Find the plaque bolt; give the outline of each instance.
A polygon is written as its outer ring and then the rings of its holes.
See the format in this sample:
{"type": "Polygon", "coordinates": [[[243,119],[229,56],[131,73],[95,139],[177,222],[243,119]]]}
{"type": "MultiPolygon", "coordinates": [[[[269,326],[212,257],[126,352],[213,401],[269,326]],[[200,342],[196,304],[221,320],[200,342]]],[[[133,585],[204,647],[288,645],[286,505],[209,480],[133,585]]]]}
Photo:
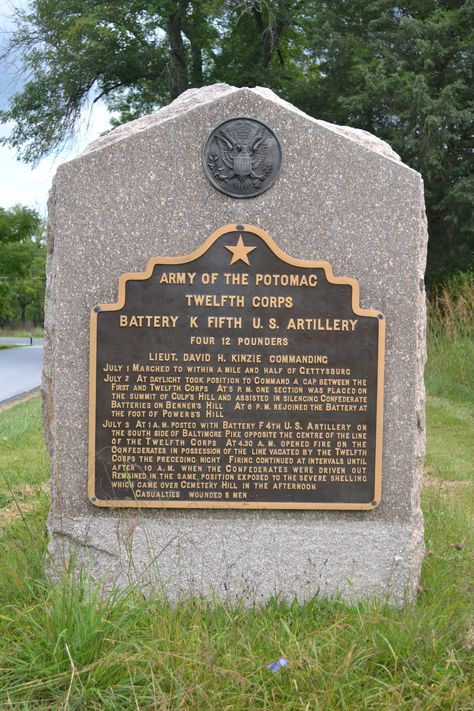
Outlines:
{"type": "Polygon", "coordinates": [[[94,307],[94,312],[99,313],[101,310],[100,305],[99,307],[98,305],[94,307]]]}

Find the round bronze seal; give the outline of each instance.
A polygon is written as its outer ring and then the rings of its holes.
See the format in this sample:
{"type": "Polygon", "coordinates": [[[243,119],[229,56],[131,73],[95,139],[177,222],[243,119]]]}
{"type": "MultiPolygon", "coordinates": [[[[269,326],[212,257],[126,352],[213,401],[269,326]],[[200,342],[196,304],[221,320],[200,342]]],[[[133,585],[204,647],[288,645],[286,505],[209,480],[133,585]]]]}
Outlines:
{"type": "Polygon", "coordinates": [[[264,192],[274,183],[280,172],[282,153],[280,144],[276,136],[270,128],[256,118],[238,117],[223,122],[212,131],[203,147],[202,158],[204,170],[209,180],[218,190],[234,198],[251,198],[264,192]]]}

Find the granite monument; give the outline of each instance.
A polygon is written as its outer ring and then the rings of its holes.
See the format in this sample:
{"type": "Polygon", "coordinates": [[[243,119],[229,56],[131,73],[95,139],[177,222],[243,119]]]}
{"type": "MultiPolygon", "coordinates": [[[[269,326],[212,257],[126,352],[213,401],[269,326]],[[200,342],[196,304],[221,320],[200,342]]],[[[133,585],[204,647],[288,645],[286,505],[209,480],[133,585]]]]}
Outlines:
{"type": "Polygon", "coordinates": [[[111,131],[57,171],[49,201],[48,272],[43,390],[45,432],[51,459],[52,506],[49,518],[49,572],[57,578],[71,560],[106,587],[139,585],[148,596],[159,590],[174,601],[191,594],[253,604],[274,595],[300,599],[338,594],[349,601],[380,597],[399,605],[414,599],[423,555],[423,524],[419,501],[424,450],[425,305],[423,279],[427,240],[422,181],[386,144],[364,131],[332,125],[309,117],[268,90],[216,85],[186,92],[164,109],[111,131]]]}

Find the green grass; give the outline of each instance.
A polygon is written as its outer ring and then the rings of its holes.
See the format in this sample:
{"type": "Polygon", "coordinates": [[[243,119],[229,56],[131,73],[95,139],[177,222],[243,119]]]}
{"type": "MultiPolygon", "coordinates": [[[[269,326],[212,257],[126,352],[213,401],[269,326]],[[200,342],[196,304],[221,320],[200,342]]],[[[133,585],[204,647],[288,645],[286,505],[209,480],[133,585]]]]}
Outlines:
{"type": "Polygon", "coordinates": [[[428,306],[428,330],[427,335],[429,356],[425,371],[425,380],[428,392],[432,395],[448,399],[455,403],[465,403],[473,406],[474,378],[474,273],[460,275],[436,294],[428,306]]]}
{"type": "Polygon", "coordinates": [[[428,446],[425,462],[425,468],[428,474],[450,481],[465,480],[472,480],[474,476],[474,404],[464,403],[456,403],[447,399],[436,396],[430,396],[427,402],[427,418],[429,425],[427,435],[428,446]]]}
{"type": "Polygon", "coordinates": [[[0,415],[0,508],[11,505],[16,500],[22,500],[31,495],[31,490],[35,489],[48,480],[49,470],[49,461],[44,445],[39,397],[9,409],[0,415]]]}
{"type": "Polygon", "coordinates": [[[10,345],[0,344],[0,350],[3,350],[15,348],[19,347],[20,346],[14,345],[10,345]]]}
{"type": "Polygon", "coordinates": [[[432,329],[428,336],[429,340],[429,350],[430,356],[426,365],[425,378],[427,389],[430,394],[449,399],[454,402],[472,402],[472,397],[474,378],[474,328],[468,333],[455,333],[447,338],[436,330],[432,329]]]}
{"type": "Polygon", "coordinates": [[[427,555],[424,561],[417,603],[400,611],[378,603],[349,606],[339,601],[315,600],[302,605],[272,601],[258,609],[241,609],[222,604],[192,600],[173,607],[159,597],[147,601],[133,588],[105,598],[85,580],[76,581],[70,575],[54,588],[43,577],[48,496],[42,485],[48,480],[48,462],[43,441],[38,397],[0,414],[0,616],[0,709],[87,711],[143,710],[178,711],[252,711],[274,708],[283,711],[474,711],[473,688],[474,681],[473,546],[474,383],[467,364],[459,371],[463,357],[454,356],[449,338],[434,343],[431,333],[427,409],[428,432],[426,464],[429,484],[422,494],[427,555]],[[284,655],[290,665],[274,675],[266,666],[284,655]]]}
{"type": "Polygon", "coordinates": [[[20,328],[4,329],[0,329],[0,337],[13,337],[24,338],[32,336],[35,338],[40,338],[44,336],[44,328],[39,326],[37,327],[32,326],[29,328],[20,328]]]}
{"type": "MultiPolygon", "coordinates": [[[[190,601],[173,608],[160,598],[146,602],[135,589],[103,600],[95,589],[67,577],[56,589],[45,583],[42,570],[46,544],[45,522],[48,506],[46,493],[33,489],[48,478],[48,465],[40,425],[38,398],[0,414],[2,472],[6,472],[0,491],[9,508],[16,502],[19,509],[34,502],[33,508],[9,521],[0,538],[0,709],[125,709],[183,709],[187,711],[277,709],[285,711],[346,709],[391,710],[472,709],[469,631],[474,622],[470,617],[472,552],[472,511],[467,501],[430,488],[423,494],[428,554],[424,562],[419,599],[415,605],[401,612],[379,604],[349,606],[337,601],[312,601],[303,605],[272,601],[260,609],[237,609],[221,604],[190,601]],[[283,655],[290,665],[274,676],[266,666],[283,655]]],[[[465,465],[474,432],[474,422],[468,410],[461,412],[438,398],[430,398],[428,459],[442,477],[465,480],[465,465]],[[446,451],[462,452],[446,471],[446,451]],[[431,429],[432,416],[437,416],[437,426],[431,429]]]]}
{"type": "MultiPolygon", "coordinates": [[[[425,562],[422,584],[425,589],[416,606],[403,612],[374,605],[345,606],[341,603],[313,601],[305,605],[272,603],[259,610],[231,609],[222,605],[187,602],[174,609],[159,600],[145,601],[133,591],[103,601],[85,583],[75,584],[68,579],[55,590],[40,582],[37,550],[29,552],[33,575],[17,582],[21,590],[2,597],[3,611],[0,618],[0,639],[4,645],[0,666],[2,708],[61,709],[185,709],[191,711],[219,709],[312,709],[403,709],[457,709],[471,709],[469,651],[465,649],[466,615],[469,594],[465,580],[468,557],[462,546],[465,522],[434,500],[427,503],[428,540],[432,553],[425,562]],[[283,654],[289,659],[290,667],[274,676],[265,665],[283,654]],[[448,539],[440,533],[440,524],[451,527],[448,539]]],[[[32,544],[19,525],[14,533],[17,554],[22,557],[32,544]]],[[[42,521],[38,515],[31,519],[30,534],[42,535],[42,521]]]]}

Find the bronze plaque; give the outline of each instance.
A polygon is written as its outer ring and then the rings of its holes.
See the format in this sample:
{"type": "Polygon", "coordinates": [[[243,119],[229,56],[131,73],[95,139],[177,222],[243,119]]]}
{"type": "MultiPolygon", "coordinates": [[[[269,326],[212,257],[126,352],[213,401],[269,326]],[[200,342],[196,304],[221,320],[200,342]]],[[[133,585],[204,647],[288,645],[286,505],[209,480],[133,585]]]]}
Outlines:
{"type": "Polygon", "coordinates": [[[91,312],[89,494],[94,505],[121,507],[220,507],[300,509],[373,509],[381,500],[381,483],[384,334],[384,318],[378,311],[359,308],[359,283],[353,278],[335,277],[329,262],[297,260],[285,254],[263,230],[249,225],[229,225],[214,232],[197,251],[183,257],[151,259],[145,272],[121,275],[117,303],[99,305],[91,312]]]}

